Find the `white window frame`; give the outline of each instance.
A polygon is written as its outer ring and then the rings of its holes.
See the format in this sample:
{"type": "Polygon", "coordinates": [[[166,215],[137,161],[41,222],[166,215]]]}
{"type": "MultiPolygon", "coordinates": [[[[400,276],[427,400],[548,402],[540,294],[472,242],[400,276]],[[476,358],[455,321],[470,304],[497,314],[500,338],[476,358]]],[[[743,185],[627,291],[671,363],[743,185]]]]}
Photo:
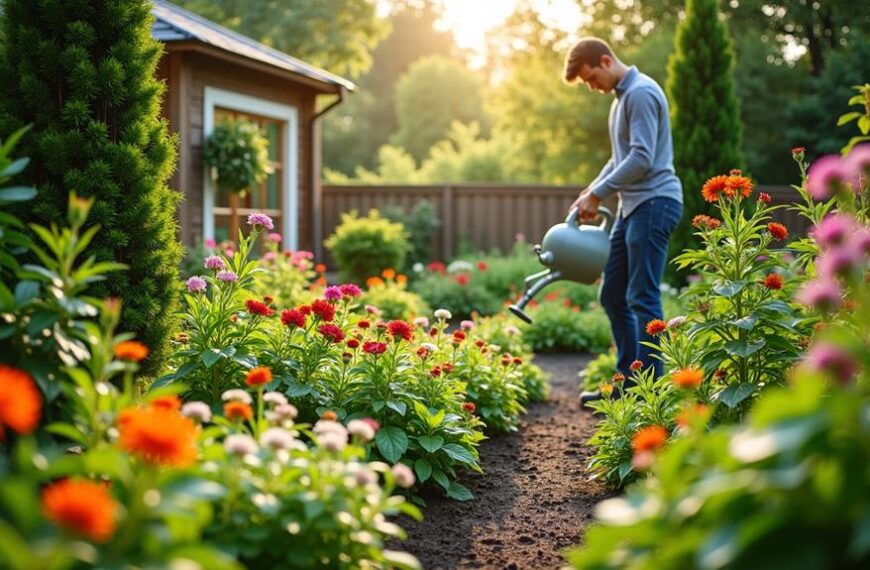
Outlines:
{"type": "MultiPolygon", "coordinates": [[[[281,231],[284,248],[295,251],[298,246],[298,166],[297,162],[298,126],[298,111],[296,107],[236,92],[210,86],[205,86],[204,91],[203,144],[215,127],[215,107],[263,116],[282,121],[284,125],[283,133],[284,165],[283,171],[282,224],[281,231]]],[[[214,213],[216,189],[207,166],[203,165],[204,192],[203,197],[203,239],[214,239],[215,233],[214,213]]]]}

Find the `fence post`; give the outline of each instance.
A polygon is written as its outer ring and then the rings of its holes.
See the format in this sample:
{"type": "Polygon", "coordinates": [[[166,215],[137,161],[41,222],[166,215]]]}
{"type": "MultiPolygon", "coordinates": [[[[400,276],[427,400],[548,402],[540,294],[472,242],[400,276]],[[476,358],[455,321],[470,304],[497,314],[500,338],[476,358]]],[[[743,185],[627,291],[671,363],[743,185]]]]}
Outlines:
{"type": "Polygon", "coordinates": [[[444,261],[448,260],[453,256],[454,238],[454,223],[453,186],[447,185],[442,188],[441,204],[442,202],[442,256],[444,261]]]}

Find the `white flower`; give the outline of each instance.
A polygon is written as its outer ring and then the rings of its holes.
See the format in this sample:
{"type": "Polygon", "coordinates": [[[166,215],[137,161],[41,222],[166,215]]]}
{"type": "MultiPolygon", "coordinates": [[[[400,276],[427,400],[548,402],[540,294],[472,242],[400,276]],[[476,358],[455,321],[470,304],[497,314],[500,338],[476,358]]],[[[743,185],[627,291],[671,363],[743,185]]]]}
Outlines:
{"type": "Polygon", "coordinates": [[[342,433],[335,431],[329,431],[318,435],[318,443],[325,449],[329,451],[336,452],[343,450],[347,445],[347,433],[342,434],[342,433]]]}
{"type": "Polygon", "coordinates": [[[415,484],[415,477],[411,469],[406,464],[398,463],[392,467],[392,470],[396,483],[403,488],[409,488],[415,484]]]}
{"type": "Polygon", "coordinates": [[[212,415],[211,409],[209,407],[205,402],[199,401],[193,401],[184,404],[181,409],[181,414],[185,416],[201,423],[206,423],[211,421],[212,415]]]}
{"type": "Polygon", "coordinates": [[[221,397],[223,401],[238,401],[250,405],[252,404],[252,398],[250,394],[246,391],[241,389],[231,389],[224,392],[221,397]]]}
{"type": "Polygon", "coordinates": [[[377,475],[370,469],[359,465],[353,472],[354,479],[359,486],[363,487],[377,483],[377,475]]]}
{"type": "Polygon", "coordinates": [[[473,271],[475,268],[474,264],[468,261],[462,260],[455,260],[448,265],[446,269],[450,273],[465,271],[473,271]]]}
{"type": "Polygon", "coordinates": [[[226,437],[224,444],[225,449],[232,454],[240,456],[250,455],[256,453],[259,448],[257,442],[250,436],[242,434],[234,434],[226,437]]]}
{"type": "Polygon", "coordinates": [[[424,271],[425,267],[421,262],[417,262],[413,264],[412,269],[415,273],[420,273],[424,271]]]}
{"type": "Polygon", "coordinates": [[[413,323],[414,325],[424,329],[429,327],[429,322],[428,318],[424,317],[420,316],[422,317],[417,317],[413,319],[413,323]]]}
{"type": "Polygon", "coordinates": [[[287,405],[288,403],[287,397],[278,392],[271,391],[263,394],[263,401],[269,403],[275,404],[276,406],[287,405]]]}
{"type": "Polygon", "coordinates": [[[338,433],[347,439],[347,429],[341,423],[330,420],[320,420],[314,424],[312,431],[319,435],[329,433],[338,433]]]}
{"type": "Polygon", "coordinates": [[[368,442],[373,440],[375,436],[375,430],[371,424],[362,420],[353,420],[348,423],[347,428],[348,432],[352,435],[359,436],[364,441],[368,442]]]}
{"type": "Polygon", "coordinates": [[[677,316],[667,321],[667,329],[677,329],[681,327],[686,321],[686,316],[677,316]]]}
{"type": "Polygon", "coordinates": [[[295,419],[298,414],[298,410],[291,404],[280,404],[270,411],[265,412],[267,420],[279,423],[282,422],[295,419]]]}
{"type": "Polygon", "coordinates": [[[291,432],[281,428],[269,428],[263,432],[260,439],[261,444],[266,447],[277,450],[286,450],[291,448],[293,444],[293,436],[291,432]]]}
{"type": "Polygon", "coordinates": [[[441,308],[434,311],[434,316],[439,319],[448,320],[452,318],[452,313],[446,309],[441,308]]]}
{"type": "Polygon", "coordinates": [[[421,347],[425,349],[429,352],[433,352],[437,351],[438,347],[434,344],[426,342],[420,344],[421,347]]]}

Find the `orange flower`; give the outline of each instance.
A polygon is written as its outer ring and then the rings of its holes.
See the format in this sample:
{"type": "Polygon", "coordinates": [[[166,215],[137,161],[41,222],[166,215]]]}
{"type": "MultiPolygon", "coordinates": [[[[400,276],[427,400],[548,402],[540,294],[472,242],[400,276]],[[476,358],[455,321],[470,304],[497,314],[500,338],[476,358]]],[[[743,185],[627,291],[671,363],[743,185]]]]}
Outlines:
{"type": "Polygon", "coordinates": [[[650,321],[646,326],[646,333],[652,336],[655,336],[663,332],[667,329],[667,323],[664,321],[659,319],[655,319],[650,321]]]}
{"type": "Polygon", "coordinates": [[[25,371],[5,365],[0,365],[0,441],[5,440],[5,428],[7,427],[20,434],[30,434],[35,430],[39,422],[41,413],[41,396],[32,377],[25,371]]]}
{"type": "Polygon", "coordinates": [[[406,284],[408,279],[406,275],[402,274],[398,274],[400,275],[397,275],[395,281],[399,284],[406,284]]]}
{"type": "Polygon", "coordinates": [[[709,409],[706,405],[699,403],[695,403],[695,404],[680,411],[676,417],[676,424],[680,427],[684,429],[691,427],[693,423],[701,417],[705,417],[709,409]]]}
{"type": "Polygon", "coordinates": [[[391,279],[395,278],[396,274],[395,270],[391,268],[390,268],[383,270],[381,275],[386,279],[391,279]]]}
{"type": "Polygon", "coordinates": [[[75,535],[84,537],[94,542],[103,543],[109,540],[114,533],[116,525],[115,517],[118,505],[110,494],[106,485],[86,480],[74,480],[66,479],[54,483],[43,489],[41,499],[44,516],[56,525],[75,535]]]}
{"type": "Polygon", "coordinates": [[[789,233],[787,228],[782,224],[774,222],[770,222],[767,227],[768,231],[773,238],[777,240],[784,240],[788,237],[789,233]]]}
{"type": "Polygon", "coordinates": [[[700,385],[704,378],[703,371],[693,367],[689,367],[678,370],[672,374],[672,381],[681,388],[688,389],[695,389],[700,385]]]}
{"type": "Polygon", "coordinates": [[[252,369],[247,373],[245,382],[249,386],[261,386],[267,384],[272,381],[272,372],[268,367],[260,366],[252,369]]]}
{"type": "Polygon", "coordinates": [[[333,411],[329,410],[324,412],[321,416],[322,421],[323,420],[330,421],[337,421],[338,417],[336,413],[333,411]]]}
{"type": "Polygon", "coordinates": [[[630,371],[637,371],[643,368],[643,362],[639,360],[635,360],[631,363],[630,367],[630,371]]]}
{"type": "Polygon", "coordinates": [[[147,346],[140,342],[131,340],[132,341],[124,341],[119,343],[114,346],[114,353],[117,358],[122,360],[126,360],[134,362],[138,362],[146,358],[149,354],[149,350],[147,346]]]}
{"type": "Polygon", "coordinates": [[[368,288],[371,288],[380,285],[381,285],[385,282],[379,277],[371,277],[366,280],[366,284],[368,288]]]}
{"type": "Polygon", "coordinates": [[[626,379],[625,378],[624,374],[618,372],[614,374],[613,375],[611,381],[616,384],[622,382],[626,379]]]}
{"type": "Polygon", "coordinates": [[[754,188],[754,184],[748,177],[742,176],[740,170],[732,170],[727,182],[726,195],[729,197],[734,197],[739,192],[744,199],[750,196],[754,188]]]}
{"type": "Polygon", "coordinates": [[[702,195],[705,201],[710,202],[716,202],[720,194],[726,191],[728,184],[728,177],[721,175],[715,176],[707,180],[702,187],[702,195]]]}
{"type": "Polygon", "coordinates": [[[640,453],[653,451],[663,447],[668,437],[668,433],[666,429],[659,425],[650,425],[642,428],[636,432],[632,438],[631,446],[635,453],[640,453]]]}
{"type": "Polygon", "coordinates": [[[182,403],[179,397],[172,394],[155,398],[149,402],[150,406],[154,408],[159,408],[171,411],[179,411],[181,407],[182,403]]]}
{"type": "Polygon", "coordinates": [[[138,456],[145,461],[156,466],[185,467],[193,463],[197,454],[196,444],[198,432],[197,425],[190,419],[173,410],[157,407],[131,408],[122,411],[118,421],[120,434],[119,443],[121,448],[138,456]]]}
{"type": "Polygon", "coordinates": [[[692,222],[692,226],[699,229],[715,229],[721,226],[721,222],[717,219],[703,214],[701,215],[697,215],[693,218],[692,222]]]}
{"type": "Polygon", "coordinates": [[[236,421],[251,420],[253,417],[253,411],[250,405],[237,401],[229,401],[224,406],[224,414],[226,418],[232,421],[236,421]]]}
{"type": "Polygon", "coordinates": [[[314,270],[318,273],[324,273],[327,271],[327,267],[325,264],[319,263],[314,266],[314,270]]]}
{"type": "Polygon", "coordinates": [[[763,287],[774,290],[778,290],[782,289],[784,284],[783,277],[776,273],[771,273],[766,276],[763,282],[763,287]]]}

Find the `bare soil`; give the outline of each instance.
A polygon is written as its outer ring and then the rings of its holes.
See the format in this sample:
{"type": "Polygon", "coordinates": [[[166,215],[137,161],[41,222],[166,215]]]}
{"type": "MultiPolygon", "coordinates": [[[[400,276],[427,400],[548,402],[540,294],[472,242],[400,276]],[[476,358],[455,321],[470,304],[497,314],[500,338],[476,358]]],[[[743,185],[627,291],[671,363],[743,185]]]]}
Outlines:
{"type": "Polygon", "coordinates": [[[585,366],[590,357],[573,354],[538,355],[534,362],[551,374],[552,392],[549,402],[530,405],[517,433],[493,436],[481,443],[480,456],[486,474],[466,476],[462,481],[476,497],[470,502],[458,502],[436,496],[427,496],[423,523],[417,523],[408,519],[400,521],[408,533],[408,540],[391,546],[415,554],[426,570],[483,568],[488,569],[542,569],[559,568],[564,565],[563,551],[568,547],[579,543],[585,526],[590,523],[595,503],[611,495],[600,482],[590,481],[584,466],[591,451],[586,443],[594,428],[597,418],[579,405],[577,372],[585,366]]]}

